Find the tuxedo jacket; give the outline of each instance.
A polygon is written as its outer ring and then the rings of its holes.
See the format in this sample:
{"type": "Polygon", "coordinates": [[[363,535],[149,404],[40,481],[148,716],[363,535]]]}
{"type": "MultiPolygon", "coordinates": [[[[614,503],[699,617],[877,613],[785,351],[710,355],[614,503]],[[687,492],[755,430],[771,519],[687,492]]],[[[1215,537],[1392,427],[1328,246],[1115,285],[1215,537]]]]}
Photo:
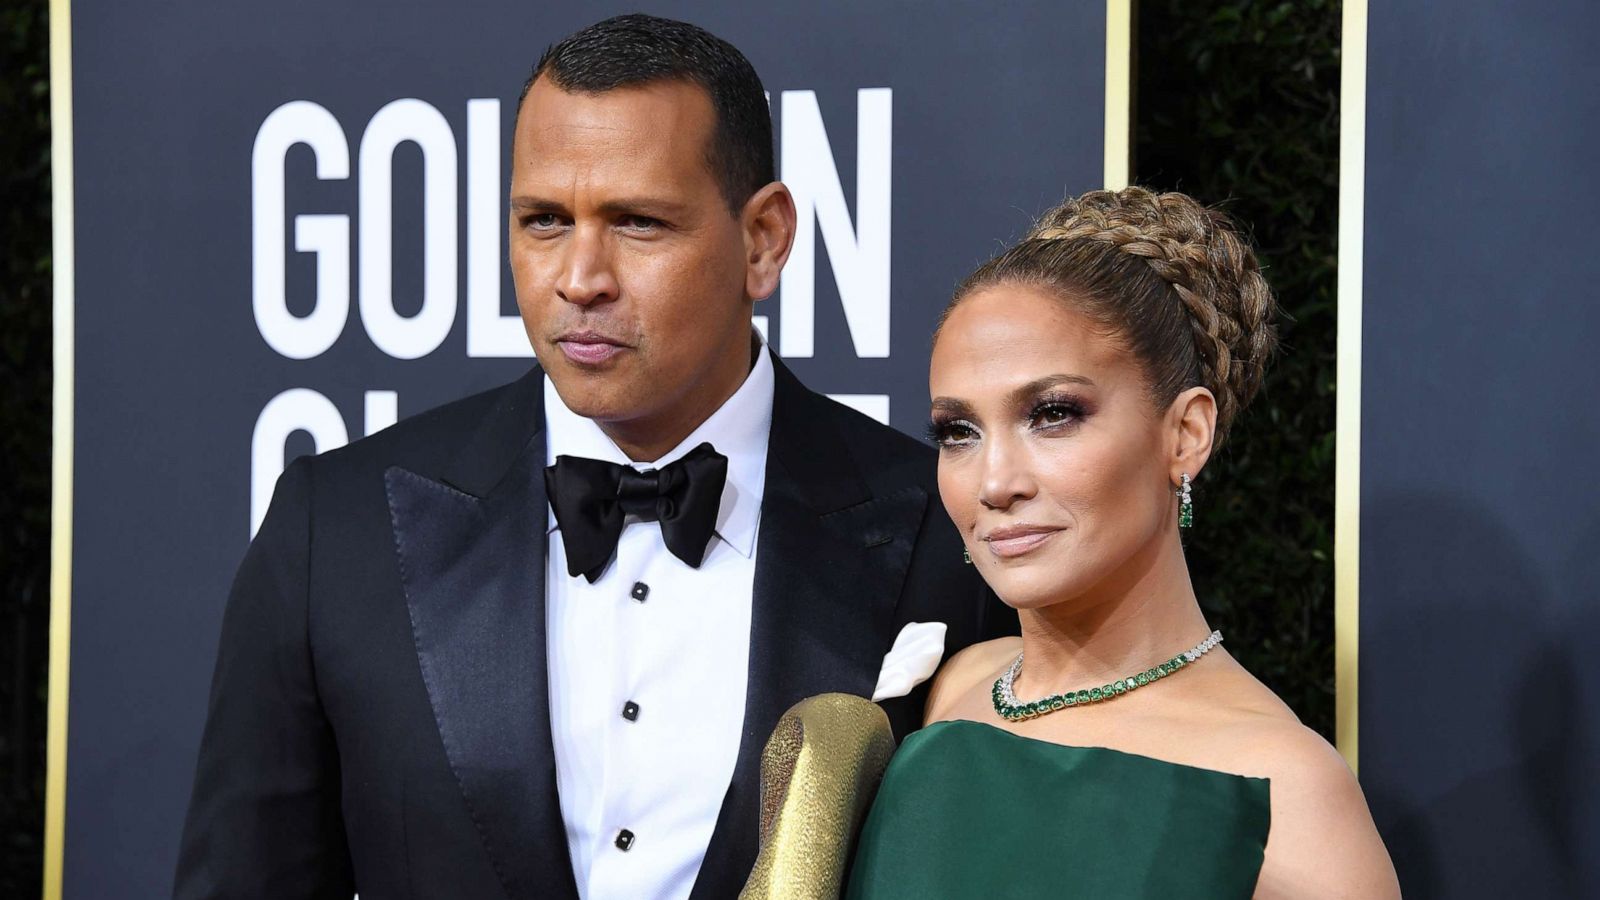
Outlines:
{"type": "MultiPolygon", "coordinates": [[[[436,898],[578,898],[559,803],[548,699],[545,596],[546,513],[543,373],[536,367],[517,382],[421,414],[338,450],[294,461],[279,479],[269,512],[242,562],[228,600],[197,770],[176,873],[176,898],[348,898],[358,889],[363,900],[432,900],[436,898]]],[[[775,360],[774,404],[753,589],[747,697],[705,697],[705,703],[744,703],[742,744],[691,900],[736,897],[757,855],[760,752],[783,711],[805,697],[829,691],[871,696],[885,654],[908,621],[947,623],[947,652],[1015,628],[1015,619],[983,588],[936,496],[933,450],[808,389],[775,360]]],[[[883,705],[898,738],[919,726],[928,684],[883,705]]]]}

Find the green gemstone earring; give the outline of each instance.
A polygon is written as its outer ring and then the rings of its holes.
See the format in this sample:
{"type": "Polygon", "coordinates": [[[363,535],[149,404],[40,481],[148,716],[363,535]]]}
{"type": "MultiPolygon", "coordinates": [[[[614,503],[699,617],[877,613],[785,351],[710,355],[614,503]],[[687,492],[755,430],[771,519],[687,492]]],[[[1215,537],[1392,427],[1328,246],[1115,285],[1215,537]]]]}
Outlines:
{"type": "Polygon", "coordinates": [[[1193,524],[1193,505],[1191,493],[1191,477],[1185,472],[1181,477],[1181,486],[1178,491],[1180,497],[1179,528],[1191,528],[1193,524]]]}
{"type": "Polygon", "coordinates": [[[963,560],[965,564],[972,564],[972,562],[969,551],[965,548],[963,548],[963,560]]]}

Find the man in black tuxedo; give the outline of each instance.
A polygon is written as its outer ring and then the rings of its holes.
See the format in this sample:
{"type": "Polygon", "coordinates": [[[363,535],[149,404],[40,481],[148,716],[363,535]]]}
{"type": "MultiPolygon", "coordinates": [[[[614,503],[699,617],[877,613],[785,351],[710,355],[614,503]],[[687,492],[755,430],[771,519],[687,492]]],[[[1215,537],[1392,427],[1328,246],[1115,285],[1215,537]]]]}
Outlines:
{"type": "Polygon", "coordinates": [[[752,304],[775,290],[795,233],[795,203],[773,174],[771,123],[761,81],[738,50],[692,25],[630,15],[597,24],[547,49],[523,93],[514,137],[509,249],[520,309],[540,364],[515,383],[424,413],[345,448],[290,464],[240,569],[227,606],[209,710],[177,873],[177,898],[365,898],[723,898],[736,896],[756,855],[759,753],[782,711],[800,699],[830,690],[883,698],[897,736],[919,727],[927,683],[885,691],[879,670],[898,635],[944,623],[946,655],[1006,627],[935,498],[932,450],[803,387],[751,331],[752,304]]]}

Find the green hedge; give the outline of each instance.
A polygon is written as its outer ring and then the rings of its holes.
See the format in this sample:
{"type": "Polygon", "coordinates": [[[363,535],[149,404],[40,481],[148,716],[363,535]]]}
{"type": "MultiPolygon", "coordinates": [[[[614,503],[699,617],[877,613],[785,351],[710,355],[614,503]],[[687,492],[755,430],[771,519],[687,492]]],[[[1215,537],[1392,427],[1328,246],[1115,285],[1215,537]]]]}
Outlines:
{"type": "Polygon", "coordinates": [[[41,883],[46,661],[49,606],[49,528],[51,332],[48,35],[46,0],[18,0],[0,9],[0,54],[6,72],[0,83],[0,162],[4,186],[0,204],[5,251],[0,267],[0,457],[6,461],[7,476],[0,494],[0,723],[0,897],[38,897],[41,883]]]}
{"type": "Polygon", "coordinates": [[[1333,579],[1332,558],[1340,4],[1323,0],[1215,3],[1145,0],[1138,7],[1135,181],[1149,187],[1182,191],[1225,209],[1252,230],[1268,279],[1288,317],[1282,329],[1282,352],[1267,374],[1264,390],[1240,421],[1228,444],[1195,485],[1196,523],[1186,543],[1197,591],[1213,625],[1226,633],[1228,650],[1280,695],[1310,727],[1333,739],[1333,579]]]}

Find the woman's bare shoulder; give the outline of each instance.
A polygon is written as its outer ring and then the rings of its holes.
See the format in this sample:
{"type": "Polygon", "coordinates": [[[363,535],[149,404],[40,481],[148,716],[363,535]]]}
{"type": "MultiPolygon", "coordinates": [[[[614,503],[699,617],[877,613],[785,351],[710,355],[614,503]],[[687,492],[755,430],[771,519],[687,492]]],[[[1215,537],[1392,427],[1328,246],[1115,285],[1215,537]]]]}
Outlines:
{"type": "Polygon", "coordinates": [[[926,710],[925,722],[932,722],[949,717],[945,714],[963,697],[981,683],[985,686],[1013,661],[1021,650],[1021,639],[1017,637],[1005,637],[972,645],[960,651],[944,663],[935,675],[926,710]]]}
{"type": "Polygon", "coordinates": [[[1224,748],[1241,772],[1327,789],[1353,787],[1355,783],[1349,768],[1338,753],[1320,734],[1304,725],[1290,708],[1268,688],[1236,663],[1231,663],[1206,686],[1212,701],[1209,714],[1224,748]]]}
{"type": "Polygon", "coordinates": [[[1231,770],[1269,779],[1272,826],[1256,897],[1399,897],[1392,864],[1375,827],[1357,778],[1338,751],[1318,733],[1305,725],[1268,689],[1246,673],[1245,679],[1230,685],[1231,701],[1217,718],[1231,770]]]}

